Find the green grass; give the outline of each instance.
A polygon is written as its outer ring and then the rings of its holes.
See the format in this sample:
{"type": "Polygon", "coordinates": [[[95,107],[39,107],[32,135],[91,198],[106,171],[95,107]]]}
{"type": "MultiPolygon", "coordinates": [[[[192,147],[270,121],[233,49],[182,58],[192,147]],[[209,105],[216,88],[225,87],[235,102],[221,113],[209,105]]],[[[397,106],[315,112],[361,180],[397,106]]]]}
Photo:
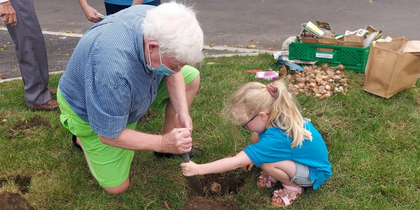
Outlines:
{"type": "MultiPolygon", "coordinates": [[[[407,89],[388,99],[384,99],[366,92],[362,89],[364,82],[364,75],[345,70],[349,80],[349,91],[346,95],[336,94],[328,99],[315,99],[311,96],[301,95],[297,97],[305,117],[310,118],[323,136],[328,148],[333,172],[332,177],[317,190],[305,189],[303,195],[288,209],[420,209],[420,152],[419,148],[420,132],[420,81],[412,88],[407,89]]],[[[138,151],[135,155],[130,174],[132,184],[125,193],[115,196],[109,195],[100,188],[89,172],[83,155],[72,147],[70,134],[59,122],[59,111],[43,112],[31,112],[26,109],[22,80],[0,83],[0,190],[25,190],[19,184],[24,177],[30,180],[25,197],[34,209],[165,209],[165,202],[173,209],[180,209],[188,200],[186,185],[179,166],[181,159],[156,159],[152,152],[138,151]]],[[[254,75],[245,71],[251,69],[267,70],[273,67],[268,64],[274,61],[271,55],[265,54],[254,57],[208,58],[198,67],[201,72],[201,86],[190,111],[194,124],[193,140],[195,145],[204,151],[204,155],[193,161],[203,163],[234,155],[250,144],[250,133],[226,121],[223,112],[224,104],[238,87],[249,81],[255,81],[254,75]]],[[[234,172],[242,177],[245,183],[235,196],[216,197],[211,199],[235,202],[239,209],[275,209],[270,203],[271,194],[274,189],[259,189],[254,185],[261,169],[255,168],[247,174],[238,169],[234,172]]],[[[160,132],[163,121],[163,112],[158,111],[138,124],[137,130],[156,134],[160,132]]],[[[50,75],[50,86],[57,86],[60,75],[50,75]]]]}

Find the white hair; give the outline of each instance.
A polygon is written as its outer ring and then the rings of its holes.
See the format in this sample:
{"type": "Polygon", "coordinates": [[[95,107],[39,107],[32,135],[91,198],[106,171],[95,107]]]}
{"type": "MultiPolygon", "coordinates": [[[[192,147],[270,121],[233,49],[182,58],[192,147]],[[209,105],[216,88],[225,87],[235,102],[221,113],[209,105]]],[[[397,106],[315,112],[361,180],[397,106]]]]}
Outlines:
{"type": "Polygon", "coordinates": [[[174,0],[168,3],[164,3],[148,11],[142,25],[142,30],[146,39],[158,41],[160,45],[160,49],[161,53],[174,58],[181,62],[191,65],[193,65],[199,62],[203,59],[203,55],[202,51],[203,47],[203,32],[196,18],[195,13],[192,8],[175,2],[174,0]]]}

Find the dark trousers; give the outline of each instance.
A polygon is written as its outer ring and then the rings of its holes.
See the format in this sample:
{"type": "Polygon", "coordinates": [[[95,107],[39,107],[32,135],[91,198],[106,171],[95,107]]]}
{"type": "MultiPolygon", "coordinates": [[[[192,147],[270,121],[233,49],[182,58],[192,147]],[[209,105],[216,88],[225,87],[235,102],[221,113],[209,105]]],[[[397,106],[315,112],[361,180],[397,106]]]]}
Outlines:
{"type": "MultiPolygon", "coordinates": [[[[105,6],[107,15],[110,15],[119,12],[119,11],[127,8],[131,6],[132,5],[122,5],[110,4],[105,2],[105,6]]],[[[160,5],[161,1],[162,0],[156,0],[151,2],[145,3],[142,4],[148,5],[152,5],[156,6],[160,5]]]]}
{"type": "Polygon", "coordinates": [[[51,98],[50,92],[48,90],[49,74],[46,49],[45,43],[41,28],[34,7],[33,0],[10,0],[11,3],[16,13],[17,19],[16,25],[12,28],[8,23],[6,26],[11,37],[15,45],[15,50],[24,84],[24,89],[27,106],[37,106],[48,102],[51,98]]]}

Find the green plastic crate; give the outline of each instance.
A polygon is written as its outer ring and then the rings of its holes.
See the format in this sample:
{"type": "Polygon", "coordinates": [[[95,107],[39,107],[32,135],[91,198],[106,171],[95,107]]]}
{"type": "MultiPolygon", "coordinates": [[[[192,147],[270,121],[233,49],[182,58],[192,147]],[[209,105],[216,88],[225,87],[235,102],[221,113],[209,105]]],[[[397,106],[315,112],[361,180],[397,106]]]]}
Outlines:
{"type": "Polygon", "coordinates": [[[344,65],[346,69],[354,70],[356,72],[360,73],[364,73],[367,62],[369,56],[370,46],[364,47],[353,47],[330,45],[310,44],[304,43],[294,42],[289,45],[289,60],[294,60],[295,59],[305,61],[312,61],[327,62],[332,66],[336,66],[340,64],[344,65]],[[331,51],[333,52],[324,52],[325,50],[331,51]]]}

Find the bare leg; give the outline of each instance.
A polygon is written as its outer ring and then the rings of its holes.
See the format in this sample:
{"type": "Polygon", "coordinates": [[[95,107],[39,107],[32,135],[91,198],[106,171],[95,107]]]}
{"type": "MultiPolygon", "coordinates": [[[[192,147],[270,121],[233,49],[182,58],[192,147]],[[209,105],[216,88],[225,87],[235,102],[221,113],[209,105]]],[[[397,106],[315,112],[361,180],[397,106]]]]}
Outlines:
{"type": "MultiPolygon", "coordinates": [[[[165,115],[165,119],[163,127],[162,133],[165,134],[171,131],[174,127],[175,113],[176,115],[175,110],[170,100],[169,100],[166,106],[165,115]]],[[[197,76],[197,77],[186,86],[186,95],[187,99],[188,107],[190,107],[197,92],[199,88],[200,80],[200,75],[197,76]]],[[[173,155],[175,154],[154,152],[154,155],[158,157],[162,157],[171,158],[175,156],[173,155]]]]}
{"type": "Polygon", "coordinates": [[[283,183],[292,186],[296,186],[298,185],[294,182],[290,182],[290,180],[294,175],[296,171],[296,165],[294,161],[293,161],[288,160],[279,162],[271,163],[266,163],[262,165],[261,164],[261,168],[274,178],[283,183]]]}
{"type": "Polygon", "coordinates": [[[128,176],[127,178],[123,183],[118,186],[111,188],[107,188],[103,187],[104,190],[111,194],[115,194],[114,195],[123,193],[126,189],[127,190],[130,184],[130,181],[128,176]]]}
{"type": "MultiPolygon", "coordinates": [[[[127,179],[121,184],[115,187],[111,188],[107,188],[103,187],[104,190],[109,193],[112,194],[117,195],[115,194],[120,194],[126,190],[127,190],[130,184],[130,181],[128,176],[127,179]]],[[[89,170],[91,171],[89,163],[89,160],[86,155],[85,151],[83,150],[83,146],[78,136],[77,139],[77,143],[81,146],[83,151],[84,153],[85,158],[88,164],[89,170]]]]}
{"type": "MultiPolygon", "coordinates": [[[[165,115],[165,120],[163,128],[163,134],[165,134],[171,131],[174,127],[175,110],[170,100],[169,100],[166,106],[165,115]]],[[[197,77],[186,86],[186,94],[188,106],[190,107],[197,92],[199,88],[200,80],[200,75],[197,76],[197,77]]]]}
{"type": "MultiPolygon", "coordinates": [[[[286,160],[287,161],[283,161],[274,163],[267,163],[262,165],[261,168],[264,170],[271,176],[283,183],[283,185],[288,185],[292,187],[297,187],[298,185],[297,183],[293,182],[290,181],[293,176],[295,175],[296,171],[296,164],[294,161],[286,160]]],[[[282,198],[273,196],[272,201],[274,205],[280,207],[285,206],[285,204],[282,198]]],[[[284,188],[282,190],[287,193],[294,196],[299,197],[299,192],[284,188]]],[[[294,199],[288,201],[291,203],[293,203],[294,199]]]]}

